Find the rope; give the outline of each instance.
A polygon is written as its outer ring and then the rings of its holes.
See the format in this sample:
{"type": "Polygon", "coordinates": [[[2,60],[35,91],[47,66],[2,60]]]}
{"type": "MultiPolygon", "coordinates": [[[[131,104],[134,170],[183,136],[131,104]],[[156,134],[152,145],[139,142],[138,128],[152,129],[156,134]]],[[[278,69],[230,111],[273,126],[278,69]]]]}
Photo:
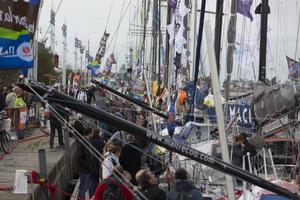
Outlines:
{"type": "MultiPolygon", "coordinates": [[[[124,16],[126,13],[128,9],[130,4],[131,4],[131,1],[130,1],[127,6],[123,14],[122,15],[121,20],[120,20],[116,29],[113,36],[112,37],[111,41],[110,42],[108,45],[107,49],[109,49],[110,46],[113,40],[116,35],[118,30],[119,30],[119,27],[124,18],[124,16]]],[[[107,50],[106,52],[108,52],[107,50]]]]}
{"type": "MultiPolygon", "coordinates": [[[[125,1],[126,0],[123,0],[121,11],[119,20],[119,24],[122,19],[122,15],[124,7],[125,1]]],[[[113,51],[115,50],[115,47],[118,36],[119,31],[119,27],[118,25],[116,36],[116,38],[114,42],[113,51]]]]}
{"type": "Polygon", "coordinates": [[[110,17],[113,4],[113,0],[112,0],[111,5],[108,16],[106,23],[105,30],[107,30],[107,28],[110,17]]]}
{"type": "MultiPolygon", "coordinates": [[[[29,85],[27,85],[30,90],[43,102],[47,105],[48,105],[50,110],[53,114],[61,123],[67,125],[71,130],[72,128],[74,134],[73,135],[88,151],[100,161],[102,161],[106,158],[101,154],[100,154],[98,150],[91,144],[87,141],[87,139],[83,136],[65,119],[41,96],[29,85]]],[[[116,168],[114,167],[112,171],[111,171],[113,175],[117,175],[116,174],[119,176],[115,176],[117,180],[124,184],[124,185],[129,191],[133,191],[126,185],[130,185],[133,189],[134,187],[131,182],[126,179],[126,177],[117,170],[113,170],[116,168]],[[125,182],[128,184],[126,184],[123,183],[125,182]],[[121,180],[123,179],[124,181],[121,180]]],[[[145,199],[148,199],[138,190],[135,191],[145,199]]],[[[31,83],[35,84],[36,86],[40,87],[38,84],[32,81],[31,83]]],[[[138,198],[136,199],[142,200],[134,193],[133,194],[138,198]]],[[[108,170],[110,168],[106,166],[108,170]]]]}

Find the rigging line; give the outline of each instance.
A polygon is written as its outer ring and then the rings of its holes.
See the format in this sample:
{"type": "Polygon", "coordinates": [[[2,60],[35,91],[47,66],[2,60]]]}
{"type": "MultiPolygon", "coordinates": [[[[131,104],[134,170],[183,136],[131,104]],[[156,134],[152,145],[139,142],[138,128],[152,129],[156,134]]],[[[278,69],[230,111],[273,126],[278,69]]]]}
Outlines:
{"type": "MultiPolygon", "coordinates": [[[[119,28],[118,26],[116,36],[114,41],[113,52],[115,50],[115,46],[118,38],[119,28]]],[[[121,21],[123,11],[125,2],[125,0],[123,0],[121,11],[119,21],[121,21]]]]}
{"type": "MultiPolygon", "coordinates": [[[[64,0],[60,0],[60,2],[56,10],[55,11],[54,16],[56,16],[60,8],[63,1],[64,0]]],[[[47,29],[43,37],[42,41],[44,41],[46,37],[47,33],[48,33],[51,26],[51,24],[49,24],[47,29]]]]}
{"type": "MultiPolygon", "coordinates": [[[[108,50],[109,48],[110,47],[112,42],[116,35],[119,29],[120,25],[123,20],[126,13],[128,9],[130,4],[131,4],[131,1],[130,1],[127,6],[123,14],[122,15],[121,20],[120,20],[116,29],[113,36],[112,37],[112,38],[109,43],[107,47],[108,50]]],[[[108,52],[107,50],[105,54],[108,52]]]]}
{"type": "MultiPolygon", "coordinates": [[[[161,164],[167,167],[168,167],[168,164],[165,163],[148,153],[147,153],[141,149],[131,144],[127,141],[126,140],[121,138],[116,138],[119,140],[126,144],[127,144],[131,147],[143,154],[155,160],[161,164]]],[[[104,132],[110,134],[108,135],[112,136],[115,134],[113,133],[112,133],[98,126],[94,123],[87,121],[89,120],[83,119],[81,120],[83,120],[87,123],[96,128],[99,129],[104,132]]]]}
{"type": "Polygon", "coordinates": [[[105,30],[106,32],[108,24],[110,17],[113,4],[114,1],[112,0],[109,12],[106,23],[105,30]]]}
{"type": "MultiPolygon", "coordinates": [[[[52,106],[29,85],[27,85],[30,90],[43,102],[47,105],[48,105],[53,114],[59,121],[61,123],[66,125],[73,130],[76,134],[73,134],[80,143],[94,156],[100,161],[102,161],[102,164],[108,169],[110,168],[103,163],[103,162],[105,158],[88,140],[83,136],[65,119],[55,110],[52,106]]],[[[127,180],[125,176],[117,170],[113,170],[116,168],[114,166],[113,169],[111,172],[113,175],[118,175],[114,177],[119,181],[124,184],[124,185],[127,189],[131,191],[131,190],[127,185],[127,184],[131,186],[133,189],[134,187],[134,185],[128,180],[127,180]],[[125,185],[124,183],[128,182],[125,185]],[[121,178],[118,177],[120,176],[121,178]]],[[[136,190],[143,198],[147,200],[147,198],[138,190],[136,190]]],[[[134,193],[133,194],[138,198],[136,199],[142,200],[134,193]]],[[[32,82],[30,82],[35,84],[38,86],[36,83],[32,82]]]]}

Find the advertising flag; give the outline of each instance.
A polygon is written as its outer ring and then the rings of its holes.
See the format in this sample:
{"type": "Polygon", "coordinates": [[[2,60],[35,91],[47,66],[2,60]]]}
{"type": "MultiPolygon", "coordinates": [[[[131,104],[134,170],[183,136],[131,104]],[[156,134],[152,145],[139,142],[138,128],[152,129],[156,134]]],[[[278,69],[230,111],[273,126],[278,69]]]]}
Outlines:
{"type": "Polygon", "coordinates": [[[16,1],[9,0],[11,1],[0,1],[0,69],[30,68],[33,67],[33,61],[32,42],[34,35],[36,27],[36,23],[38,15],[40,4],[40,0],[32,0],[26,1],[22,0],[16,1]]]}

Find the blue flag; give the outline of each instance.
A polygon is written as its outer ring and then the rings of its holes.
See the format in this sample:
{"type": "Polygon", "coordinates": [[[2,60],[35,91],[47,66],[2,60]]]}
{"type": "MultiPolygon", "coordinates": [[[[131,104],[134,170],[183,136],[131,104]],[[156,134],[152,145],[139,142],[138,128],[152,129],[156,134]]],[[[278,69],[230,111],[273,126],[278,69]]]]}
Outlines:
{"type": "Polygon", "coordinates": [[[250,11],[251,5],[252,7],[253,0],[238,0],[237,11],[239,13],[249,18],[250,18],[251,21],[253,21],[253,17],[250,11]]]}

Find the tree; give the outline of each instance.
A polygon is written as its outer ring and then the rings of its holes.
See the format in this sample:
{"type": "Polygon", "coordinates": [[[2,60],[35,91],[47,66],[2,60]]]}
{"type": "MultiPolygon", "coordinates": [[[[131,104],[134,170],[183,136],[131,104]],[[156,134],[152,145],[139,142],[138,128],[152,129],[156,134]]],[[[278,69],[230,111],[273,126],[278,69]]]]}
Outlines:
{"type": "Polygon", "coordinates": [[[39,42],[38,47],[38,75],[37,80],[45,84],[49,84],[50,83],[49,78],[49,76],[53,76],[55,73],[52,64],[52,55],[49,47],[46,47],[45,44],[46,41],[41,41],[43,42],[39,42]]]}

